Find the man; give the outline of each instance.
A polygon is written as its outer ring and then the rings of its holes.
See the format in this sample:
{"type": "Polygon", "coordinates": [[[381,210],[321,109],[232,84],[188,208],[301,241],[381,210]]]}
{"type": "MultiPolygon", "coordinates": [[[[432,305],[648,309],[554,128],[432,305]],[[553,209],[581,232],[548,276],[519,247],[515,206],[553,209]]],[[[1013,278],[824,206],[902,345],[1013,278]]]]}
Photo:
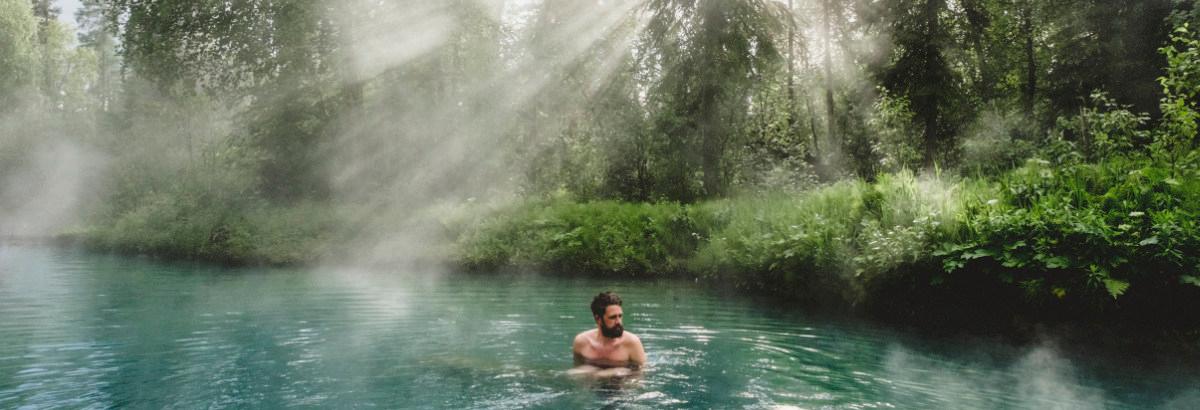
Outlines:
{"type": "Polygon", "coordinates": [[[632,333],[624,331],[622,301],[619,296],[611,292],[605,292],[596,296],[591,303],[591,308],[597,328],[585,331],[577,335],[574,340],[573,349],[576,368],[571,370],[570,374],[593,374],[600,377],[626,375],[644,365],[646,361],[646,355],[640,339],[632,333]]]}

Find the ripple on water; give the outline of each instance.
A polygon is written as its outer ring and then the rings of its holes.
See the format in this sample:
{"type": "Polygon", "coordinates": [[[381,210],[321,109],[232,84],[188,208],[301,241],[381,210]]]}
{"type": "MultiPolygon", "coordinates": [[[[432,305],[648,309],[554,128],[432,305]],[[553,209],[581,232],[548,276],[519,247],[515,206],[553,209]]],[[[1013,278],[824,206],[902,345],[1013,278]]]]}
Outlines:
{"type": "Polygon", "coordinates": [[[278,270],[227,270],[48,251],[23,251],[0,247],[0,408],[212,407],[216,408],[337,407],[351,402],[361,406],[439,408],[906,408],[1139,408],[1154,400],[1188,400],[1199,379],[1194,369],[1164,374],[1126,368],[1121,376],[1093,372],[1050,350],[1023,351],[986,360],[923,344],[871,326],[817,318],[732,295],[711,293],[686,283],[478,275],[385,275],[362,271],[278,270]],[[625,380],[585,381],[564,376],[571,364],[570,339],[579,331],[594,327],[586,302],[602,289],[615,289],[626,301],[626,327],[641,336],[650,358],[643,375],[625,380]]]}

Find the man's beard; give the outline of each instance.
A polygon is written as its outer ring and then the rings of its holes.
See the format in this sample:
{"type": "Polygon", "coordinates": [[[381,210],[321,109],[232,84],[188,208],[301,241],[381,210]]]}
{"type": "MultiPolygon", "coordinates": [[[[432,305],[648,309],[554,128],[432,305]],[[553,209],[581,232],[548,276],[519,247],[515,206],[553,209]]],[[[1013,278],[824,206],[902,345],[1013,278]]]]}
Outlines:
{"type": "Polygon", "coordinates": [[[600,328],[602,335],[608,338],[616,338],[622,336],[623,332],[623,326],[618,324],[610,328],[602,325],[600,328]]]}

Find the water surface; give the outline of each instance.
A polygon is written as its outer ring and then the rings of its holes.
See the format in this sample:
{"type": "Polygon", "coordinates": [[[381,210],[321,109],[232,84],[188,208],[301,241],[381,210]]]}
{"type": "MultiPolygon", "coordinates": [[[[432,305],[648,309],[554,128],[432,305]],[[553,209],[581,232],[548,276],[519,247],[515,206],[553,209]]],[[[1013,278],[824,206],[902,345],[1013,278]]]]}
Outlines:
{"type": "Polygon", "coordinates": [[[1200,408],[1200,371],[1194,364],[1146,365],[1120,358],[1082,356],[1063,346],[1010,347],[987,339],[968,342],[932,339],[851,320],[815,316],[745,296],[716,292],[686,281],[647,281],[562,278],[533,275],[476,275],[418,272],[373,272],[345,269],[229,269],[197,264],[171,263],[42,247],[0,246],[0,408],[206,407],[211,408],[366,407],[401,408],[965,408],[1200,408]],[[639,377],[615,380],[577,379],[564,374],[571,364],[570,341],[576,333],[593,326],[587,306],[595,292],[612,289],[624,296],[627,329],[640,335],[647,349],[650,368],[639,377]]]}

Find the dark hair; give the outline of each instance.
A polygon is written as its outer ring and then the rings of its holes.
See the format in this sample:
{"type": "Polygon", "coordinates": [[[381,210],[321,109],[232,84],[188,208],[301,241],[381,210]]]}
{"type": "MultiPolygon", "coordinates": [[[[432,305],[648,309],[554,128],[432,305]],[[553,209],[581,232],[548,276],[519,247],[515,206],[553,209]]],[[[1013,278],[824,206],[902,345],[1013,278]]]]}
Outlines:
{"type": "Polygon", "coordinates": [[[594,317],[602,317],[607,307],[613,305],[622,306],[622,299],[616,294],[610,291],[598,294],[593,300],[591,304],[591,309],[594,317]]]}

